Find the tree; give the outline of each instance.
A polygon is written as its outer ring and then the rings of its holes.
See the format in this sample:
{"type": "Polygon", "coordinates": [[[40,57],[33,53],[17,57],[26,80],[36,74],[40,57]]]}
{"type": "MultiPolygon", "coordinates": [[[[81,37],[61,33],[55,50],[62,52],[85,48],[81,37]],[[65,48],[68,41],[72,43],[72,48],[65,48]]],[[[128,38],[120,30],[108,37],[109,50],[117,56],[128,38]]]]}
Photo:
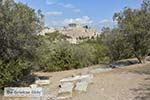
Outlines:
{"type": "Polygon", "coordinates": [[[107,50],[108,55],[111,61],[115,61],[123,59],[127,59],[127,58],[131,57],[131,53],[129,49],[128,51],[128,45],[125,40],[123,36],[123,35],[118,28],[115,28],[111,30],[109,29],[108,31],[108,28],[104,28],[106,29],[103,29],[101,36],[102,36],[104,44],[106,45],[108,49],[107,50]]]}
{"type": "Polygon", "coordinates": [[[3,87],[4,85],[8,85],[12,82],[17,82],[19,78],[20,79],[22,75],[28,75],[28,72],[30,72],[32,61],[34,60],[35,54],[36,39],[34,34],[38,31],[39,31],[40,23],[40,21],[34,9],[30,8],[26,5],[20,3],[16,3],[12,0],[0,0],[0,48],[0,74],[0,86],[3,87]]]}
{"type": "Polygon", "coordinates": [[[44,15],[43,15],[41,10],[38,10],[37,13],[39,19],[40,25],[40,27],[38,28],[44,29],[44,15]]]}
{"type": "Polygon", "coordinates": [[[29,38],[33,36],[33,34],[37,32],[37,26],[39,26],[38,19],[33,9],[30,8],[25,5],[21,4],[22,3],[17,4],[15,3],[12,5],[9,4],[12,2],[5,2],[3,6],[1,3],[0,10],[1,13],[0,20],[1,18],[0,23],[0,47],[1,45],[0,52],[0,58],[6,60],[7,58],[7,60],[16,58],[21,55],[25,53],[22,52],[26,51],[26,46],[28,46],[34,41],[29,38]]]}
{"type": "Polygon", "coordinates": [[[142,10],[144,10],[146,12],[150,12],[150,0],[143,0],[143,2],[141,6],[142,6],[142,10]]]}
{"type": "Polygon", "coordinates": [[[144,0],[141,9],[135,9],[125,8],[123,12],[116,13],[114,16],[114,19],[118,21],[118,23],[119,27],[123,34],[126,41],[129,45],[129,48],[137,59],[138,59],[140,63],[142,63],[142,59],[144,59],[144,57],[148,55],[150,48],[150,44],[149,46],[150,40],[150,19],[150,14],[149,9],[150,5],[149,0],[144,0]]]}

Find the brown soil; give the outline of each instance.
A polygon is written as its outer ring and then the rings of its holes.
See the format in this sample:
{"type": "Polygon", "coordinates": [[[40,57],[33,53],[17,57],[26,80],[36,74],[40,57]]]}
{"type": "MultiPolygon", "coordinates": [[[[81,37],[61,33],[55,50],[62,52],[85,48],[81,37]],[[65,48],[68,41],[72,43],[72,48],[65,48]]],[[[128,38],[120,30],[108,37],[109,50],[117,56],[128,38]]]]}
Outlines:
{"type": "MultiPolygon", "coordinates": [[[[143,96],[139,96],[141,95],[146,95],[142,93],[146,90],[142,90],[138,91],[144,84],[148,84],[150,89],[150,86],[150,75],[144,74],[140,74],[133,71],[136,69],[140,69],[144,67],[142,66],[149,66],[150,68],[150,64],[145,64],[147,65],[134,65],[123,68],[113,69],[113,70],[109,72],[99,73],[94,75],[93,83],[88,86],[88,89],[86,93],[82,93],[78,94],[79,93],[73,94],[72,100],[150,100],[150,98],[139,98],[143,96]],[[149,79],[149,80],[145,80],[148,79],[149,79]]],[[[88,68],[81,69],[75,70],[66,71],[58,72],[46,73],[40,72],[34,73],[37,75],[42,76],[46,76],[50,77],[51,84],[49,86],[45,86],[42,88],[45,88],[45,95],[56,95],[58,91],[59,80],[60,80],[66,77],[79,74],[82,73],[88,73],[94,67],[90,67],[88,68]]],[[[145,92],[149,92],[150,94],[150,90],[145,92]]],[[[96,67],[98,66],[93,66],[96,67]]],[[[18,99],[21,100],[23,99],[18,99]]],[[[7,98],[6,100],[8,100],[7,98]]]]}
{"type": "MultiPolygon", "coordinates": [[[[149,77],[150,79],[150,76],[145,74],[140,74],[132,72],[133,71],[136,69],[140,69],[144,67],[142,66],[149,66],[149,64],[145,64],[147,65],[135,65],[124,68],[121,68],[115,69],[109,72],[107,72],[96,74],[94,76],[93,82],[91,85],[90,84],[86,93],[74,94],[72,100],[134,100],[138,99],[139,100],[139,98],[136,97],[140,95],[135,90],[140,88],[142,84],[149,83],[150,83],[150,81],[145,81],[145,79],[149,77]]],[[[49,87],[49,93],[53,94],[51,95],[55,95],[57,94],[59,81],[60,80],[63,78],[70,76],[75,75],[82,73],[88,73],[94,67],[88,67],[90,68],[85,68],[83,69],[66,71],[50,73],[37,73],[35,74],[47,76],[51,76],[50,81],[51,79],[52,84],[49,87]]],[[[146,100],[146,99],[140,99],[142,100],[146,100]]],[[[150,97],[149,99],[147,99],[148,100],[150,100],[150,97]]]]}

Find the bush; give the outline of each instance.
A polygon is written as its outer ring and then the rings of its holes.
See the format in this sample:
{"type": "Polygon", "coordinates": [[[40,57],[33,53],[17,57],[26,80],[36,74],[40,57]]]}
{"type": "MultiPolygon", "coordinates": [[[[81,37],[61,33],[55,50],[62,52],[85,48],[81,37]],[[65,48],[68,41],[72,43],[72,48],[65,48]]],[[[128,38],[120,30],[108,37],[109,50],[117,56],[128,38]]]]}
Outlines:
{"type": "Polygon", "coordinates": [[[74,69],[85,67],[89,65],[93,64],[94,57],[93,52],[94,52],[94,48],[88,45],[78,45],[70,44],[69,42],[65,41],[60,41],[52,43],[51,43],[47,41],[48,42],[45,42],[43,46],[42,44],[39,48],[39,53],[38,51],[39,57],[37,62],[39,62],[37,65],[41,67],[39,68],[45,71],[57,71],[73,69],[76,68],[74,69]]]}
{"type": "Polygon", "coordinates": [[[75,62],[73,57],[72,54],[71,48],[71,44],[68,44],[70,43],[63,41],[65,42],[61,41],[63,42],[58,42],[54,44],[52,44],[52,48],[50,54],[50,59],[49,59],[51,63],[50,66],[48,66],[49,69],[54,68],[56,68],[53,70],[68,70],[75,66],[75,62]]]}
{"type": "Polygon", "coordinates": [[[1,89],[6,86],[12,86],[16,84],[18,83],[16,82],[19,82],[22,76],[23,77],[25,75],[29,75],[32,67],[31,68],[31,63],[20,59],[15,60],[17,61],[13,60],[9,61],[1,61],[0,68],[0,87],[1,89]]]}
{"type": "Polygon", "coordinates": [[[91,52],[93,56],[92,60],[93,58],[93,64],[108,63],[110,59],[109,60],[108,49],[107,45],[104,45],[106,44],[102,41],[102,37],[100,36],[96,36],[98,37],[91,39],[87,39],[89,40],[85,41],[82,43],[80,44],[84,46],[87,45],[87,49],[88,47],[93,49],[89,51],[91,52]]]}
{"type": "Polygon", "coordinates": [[[83,44],[85,45],[75,45],[72,49],[73,56],[76,61],[77,63],[78,61],[78,66],[74,67],[77,68],[79,68],[86,67],[93,64],[94,62],[94,48],[88,44],[83,44]]]}

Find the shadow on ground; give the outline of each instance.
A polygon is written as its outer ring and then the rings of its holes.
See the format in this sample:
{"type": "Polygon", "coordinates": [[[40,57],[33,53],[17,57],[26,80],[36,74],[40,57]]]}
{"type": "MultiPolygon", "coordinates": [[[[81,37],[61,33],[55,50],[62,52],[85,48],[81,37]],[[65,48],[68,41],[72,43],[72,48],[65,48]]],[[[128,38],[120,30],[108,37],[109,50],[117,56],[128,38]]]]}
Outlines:
{"type": "Polygon", "coordinates": [[[150,84],[141,84],[141,87],[140,88],[136,88],[132,89],[131,90],[135,92],[137,95],[134,99],[137,100],[150,100],[150,84]]]}
{"type": "Polygon", "coordinates": [[[133,91],[137,96],[133,99],[136,100],[150,100],[150,66],[143,66],[142,68],[134,70],[135,71],[131,71],[135,73],[148,75],[148,77],[144,79],[144,83],[142,85],[141,83],[139,88],[130,89],[132,90],[130,91],[133,91]]]}

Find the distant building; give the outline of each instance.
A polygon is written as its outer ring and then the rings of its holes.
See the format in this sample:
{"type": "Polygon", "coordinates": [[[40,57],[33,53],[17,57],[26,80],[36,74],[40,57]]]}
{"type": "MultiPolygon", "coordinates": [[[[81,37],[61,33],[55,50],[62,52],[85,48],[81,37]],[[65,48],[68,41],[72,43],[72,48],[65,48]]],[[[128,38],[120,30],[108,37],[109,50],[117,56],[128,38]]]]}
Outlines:
{"type": "Polygon", "coordinates": [[[82,41],[79,39],[86,38],[91,38],[97,36],[98,33],[97,33],[96,29],[88,27],[87,25],[83,26],[77,23],[71,23],[66,26],[60,28],[54,29],[56,28],[46,28],[39,33],[38,35],[45,35],[47,33],[51,33],[57,31],[62,34],[67,36],[71,38],[66,39],[71,43],[74,43],[75,44],[79,42],[80,41],[82,41]]]}
{"type": "MultiPolygon", "coordinates": [[[[97,34],[96,29],[90,28],[86,25],[87,26],[83,26],[79,24],[73,23],[69,23],[71,24],[67,24],[69,25],[63,28],[64,29],[59,30],[60,32],[61,33],[68,36],[72,38],[72,41],[75,41],[73,42],[74,44],[76,40],[77,43],[77,41],[80,37],[84,38],[89,37],[87,38],[95,37],[97,34]]],[[[68,40],[71,41],[71,39],[68,40]]]]}
{"type": "Polygon", "coordinates": [[[78,25],[76,23],[72,23],[67,26],[71,27],[76,27],[78,25]]]}

